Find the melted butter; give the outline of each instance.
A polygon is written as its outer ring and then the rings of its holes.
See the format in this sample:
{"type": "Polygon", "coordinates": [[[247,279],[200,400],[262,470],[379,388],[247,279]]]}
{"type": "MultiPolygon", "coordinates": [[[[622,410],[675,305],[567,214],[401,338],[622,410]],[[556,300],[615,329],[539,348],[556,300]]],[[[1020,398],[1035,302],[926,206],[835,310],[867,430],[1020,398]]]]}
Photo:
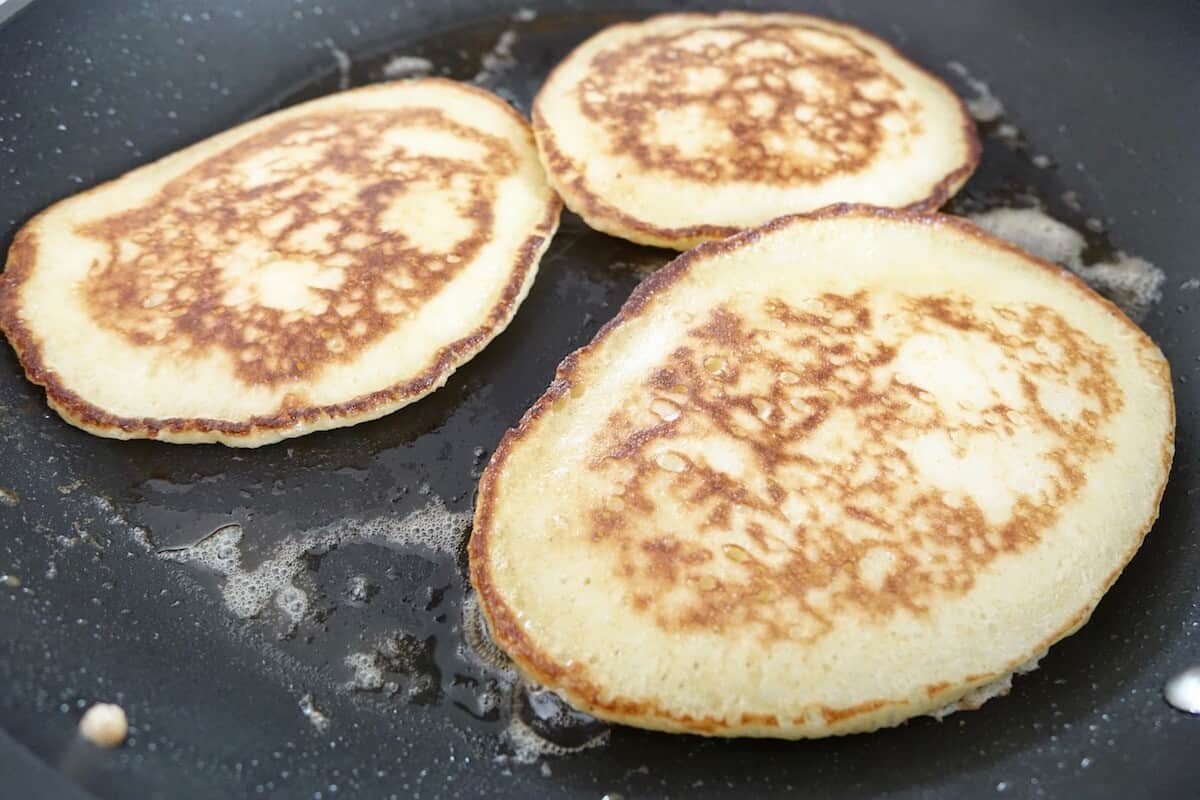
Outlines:
{"type": "Polygon", "coordinates": [[[1171,706],[1187,713],[1200,715],[1200,665],[1196,665],[1181,672],[1168,681],[1164,688],[1164,697],[1171,706]]]}
{"type": "Polygon", "coordinates": [[[1089,242],[1083,234],[1037,208],[997,208],[968,216],[972,221],[993,235],[1007,240],[1038,257],[1059,263],[1081,278],[1100,294],[1113,301],[1134,321],[1141,320],[1151,306],[1161,300],[1166,274],[1145,259],[1116,250],[1096,260],[1088,259],[1089,242]]]}

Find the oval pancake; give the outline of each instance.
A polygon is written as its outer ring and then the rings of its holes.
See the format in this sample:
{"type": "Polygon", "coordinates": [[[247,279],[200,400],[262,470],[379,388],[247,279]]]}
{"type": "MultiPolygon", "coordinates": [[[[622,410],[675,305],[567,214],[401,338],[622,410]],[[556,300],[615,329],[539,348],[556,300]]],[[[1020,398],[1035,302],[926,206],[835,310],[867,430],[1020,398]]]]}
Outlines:
{"type": "Polygon", "coordinates": [[[1155,518],[1173,454],[1174,409],[1168,364],[1154,343],[1115,308],[1062,269],[1034,258],[957,218],[842,205],[808,216],[791,216],[685,254],[645,281],[593,342],[564,360],[552,385],[500,444],[482,479],[470,552],[471,576],[495,641],[531,676],[581,709],[605,719],[648,728],[720,736],[814,737],[871,730],[986,695],[972,691],[1000,680],[1082,625],[1137,548],[1155,518]]]}
{"type": "Polygon", "coordinates": [[[45,387],[50,405],[71,423],[101,436],[251,446],[380,417],[435,390],[507,325],[533,282],[539,260],[557,226],[561,204],[543,175],[529,125],[502,100],[482,90],[446,80],[428,79],[370,86],[298,105],[240,126],[53,206],[18,231],[0,285],[0,327],[12,342],[30,380],[45,387]]]}
{"type": "Polygon", "coordinates": [[[789,213],[808,212],[840,201],[922,210],[935,210],[965,182],[978,163],[980,147],[974,124],[961,100],[941,81],[910,62],[888,44],[852,26],[802,14],[688,13],[657,16],[640,23],[613,25],[584,42],[553,71],[536,98],[532,115],[540,153],[553,183],[568,206],[593,227],[636,242],[683,250],[789,213]]]}

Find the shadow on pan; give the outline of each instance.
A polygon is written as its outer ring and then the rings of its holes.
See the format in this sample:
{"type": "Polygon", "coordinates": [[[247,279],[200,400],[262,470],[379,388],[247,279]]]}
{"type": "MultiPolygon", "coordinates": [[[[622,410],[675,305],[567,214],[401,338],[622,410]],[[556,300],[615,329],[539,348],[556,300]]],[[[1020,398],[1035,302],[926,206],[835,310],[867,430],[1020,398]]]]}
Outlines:
{"type": "MultiPolygon", "coordinates": [[[[984,162],[956,207],[967,210],[1039,200],[1050,214],[1084,231],[1092,217],[1091,249],[1118,246],[1151,260],[1168,274],[1163,296],[1142,321],[1173,363],[1179,412],[1176,465],[1157,527],[1085,629],[1053,649],[1037,672],[1017,680],[1012,695],[971,713],[856,737],[815,742],[714,741],[609,728],[569,714],[465,645],[473,625],[461,551],[379,533],[416,522],[460,536],[470,514],[476,477],[502,433],[542,391],[562,356],[590,339],[644,275],[669,255],[602,236],[568,215],[526,303],[509,330],[434,395],[383,420],[252,451],[96,440],[61,423],[3,350],[0,571],[21,581],[0,591],[0,717],[4,794],[61,797],[63,773],[97,796],[453,797],[752,796],[801,792],[845,796],[1183,796],[1198,791],[1188,757],[1200,748],[1200,721],[1173,712],[1160,701],[1162,680],[1200,654],[1195,458],[1200,360],[1198,270],[1189,234],[1200,175],[1200,93],[1193,80],[1200,44],[1200,10],[1188,3],[1161,4],[1153,17],[1126,3],[906,5],[826,2],[803,7],[874,30],[969,95],[977,89],[948,65],[957,61],[1002,100],[1008,116],[986,128],[984,162]],[[231,575],[157,556],[236,529],[240,576],[279,563],[288,577],[250,618],[229,608],[231,575]],[[98,752],[73,739],[81,709],[100,698],[123,703],[133,726],[126,747],[98,752]]],[[[51,201],[274,107],[412,69],[478,81],[526,111],[543,75],[576,43],[605,24],[661,8],[649,2],[599,14],[578,3],[342,3],[40,2],[18,13],[0,32],[0,242],[51,201]]]]}

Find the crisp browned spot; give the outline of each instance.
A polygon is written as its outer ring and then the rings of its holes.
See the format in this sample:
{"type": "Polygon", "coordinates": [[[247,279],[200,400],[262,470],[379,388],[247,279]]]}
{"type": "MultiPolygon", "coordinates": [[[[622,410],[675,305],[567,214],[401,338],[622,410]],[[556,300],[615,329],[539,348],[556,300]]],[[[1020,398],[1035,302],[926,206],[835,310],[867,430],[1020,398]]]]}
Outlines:
{"type": "Polygon", "coordinates": [[[937,682],[928,685],[925,687],[926,693],[929,698],[933,698],[943,691],[951,686],[952,684],[948,682],[937,682]]]}
{"type": "Polygon", "coordinates": [[[880,700],[871,700],[845,708],[839,708],[821,707],[821,713],[826,724],[833,724],[860,715],[876,711],[889,705],[897,705],[896,701],[880,700]]]}
{"type": "Polygon", "coordinates": [[[398,321],[438,291],[480,252],[491,236],[497,182],[515,171],[518,159],[504,140],[461,125],[434,109],[412,108],[311,114],[281,122],[181,174],[140,207],[82,227],[80,234],[106,243],[106,256],[93,264],[81,289],[95,322],[139,345],[169,345],[183,357],[219,349],[229,353],[236,376],[246,383],[272,385],[316,376],[329,363],[349,359],[388,333],[398,321]],[[429,154],[394,132],[401,128],[449,134],[475,150],[456,157],[429,154]],[[425,236],[429,209],[437,209],[437,230],[448,235],[444,241],[425,236]]]}
{"type": "Polygon", "coordinates": [[[594,441],[589,464],[615,491],[585,511],[593,541],[618,555],[614,579],[639,599],[633,613],[648,614],[664,629],[750,630],[767,639],[816,640],[847,613],[877,620],[896,613],[924,614],[935,597],[969,591],[981,569],[1000,556],[1034,545],[1084,484],[1087,463],[1112,445],[1097,432],[1123,406],[1123,394],[1109,370],[1110,353],[1052,309],[1036,305],[979,306],[966,297],[907,297],[883,320],[877,319],[865,294],[826,294],[796,306],[770,298],[754,311],[755,327],[731,306],[719,307],[689,331],[686,342],[650,371],[637,398],[646,411],[638,413],[628,404],[609,418],[594,441]],[[998,353],[993,369],[1012,376],[1007,397],[985,380],[970,403],[936,396],[898,368],[901,350],[922,337],[938,343],[968,338],[977,352],[998,353]],[[980,467],[969,456],[979,445],[1010,450],[1029,479],[974,492],[978,482],[947,489],[956,470],[980,467]],[[1078,406],[1064,409],[1046,388],[1060,387],[1078,406]],[[929,478],[930,464],[949,464],[950,479],[929,478]]]}
{"type": "Polygon", "coordinates": [[[578,85],[578,100],[584,114],[610,134],[613,152],[632,157],[642,166],[699,181],[750,181],[791,185],[859,171],[873,161],[885,137],[899,144],[916,133],[916,100],[900,101],[902,85],[882,67],[875,55],[842,33],[806,24],[747,25],[728,23],[667,35],[652,35],[594,56],[589,77],[578,85]]]}

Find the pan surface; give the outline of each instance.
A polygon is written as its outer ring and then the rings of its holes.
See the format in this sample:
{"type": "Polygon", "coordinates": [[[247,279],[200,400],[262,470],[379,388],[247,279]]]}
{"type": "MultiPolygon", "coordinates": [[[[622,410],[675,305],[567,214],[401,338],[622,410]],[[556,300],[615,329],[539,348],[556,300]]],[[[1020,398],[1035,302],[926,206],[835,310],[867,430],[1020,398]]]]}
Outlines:
{"type": "MultiPolygon", "coordinates": [[[[544,389],[561,357],[589,340],[647,272],[670,256],[590,231],[568,214],[529,297],[509,329],[434,395],[384,420],[249,451],[95,439],[59,421],[4,347],[0,362],[0,729],[0,797],[67,797],[63,774],[97,797],[739,797],[800,793],[818,796],[1197,796],[1200,719],[1171,710],[1162,700],[1163,681],[1200,657],[1200,475],[1195,465],[1200,408],[1200,267],[1193,243],[1200,171],[1199,5],[1102,2],[945,4],[829,1],[795,7],[863,25],[971,96],[986,82],[1005,114],[985,124],[984,163],[955,208],[965,211],[1040,198],[1050,214],[1087,233],[1094,258],[1115,246],[1146,258],[1167,273],[1162,295],[1141,320],[1173,365],[1178,416],[1176,460],[1157,526],[1087,627],[1053,649],[1036,672],[1016,679],[1012,694],[975,711],[871,734],[816,742],[715,741],[604,727],[510,681],[464,642],[472,618],[460,542],[469,521],[477,476],[503,432],[544,389]],[[98,751],[74,738],[82,709],[100,700],[121,702],[130,716],[131,738],[120,750],[98,751]]],[[[575,44],[604,25],[669,7],[642,2],[599,13],[578,2],[437,2],[62,2],[35,0],[0,29],[0,247],[35,212],[57,199],[270,109],[351,85],[428,70],[493,88],[524,111],[548,70],[575,44]]]]}

